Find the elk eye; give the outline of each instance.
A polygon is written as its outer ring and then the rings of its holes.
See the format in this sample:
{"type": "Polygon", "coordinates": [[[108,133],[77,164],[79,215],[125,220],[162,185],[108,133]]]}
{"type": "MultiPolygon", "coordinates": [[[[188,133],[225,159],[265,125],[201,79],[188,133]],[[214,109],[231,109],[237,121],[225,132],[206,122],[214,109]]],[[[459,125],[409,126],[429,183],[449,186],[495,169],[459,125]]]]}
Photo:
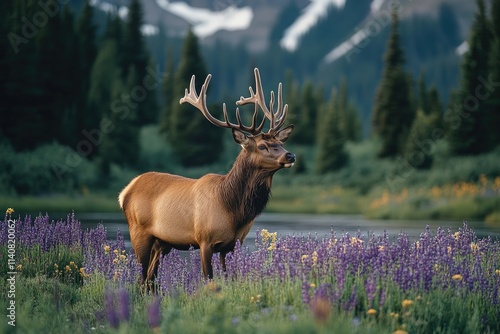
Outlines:
{"type": "Polygon", "coordinates": [[[259,145],[258,148],[260,150],[265,150],[266,148],[266,146],[264,145],[259,145]]]}

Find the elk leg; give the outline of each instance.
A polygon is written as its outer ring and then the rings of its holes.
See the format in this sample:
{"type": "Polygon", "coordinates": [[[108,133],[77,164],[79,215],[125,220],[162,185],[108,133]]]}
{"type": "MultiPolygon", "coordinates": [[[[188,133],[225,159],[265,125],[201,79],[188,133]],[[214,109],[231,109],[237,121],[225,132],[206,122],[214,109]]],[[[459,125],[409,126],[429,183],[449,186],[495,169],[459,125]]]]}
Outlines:
{"type": "Polygon", "coordinates": [[[166,243],[162,242],[156,238],[151,249],[149,264],[147,272],[147,281],[151,281],[157,275],[159,260],[161,256],[169,253],[172,247],[166,243]]]}
{"type": "Polygon", "coordinates": [[[211,260],[212,260],[213,250],[211,246],[212,245],[203,244],[205,245],[200,245],[200,252],[202,265],[203,273],[205,279],[212,279],[213,277],[213,270],[211,260]]]}
{"type": "Polygon", "coordinates": [[[226,272],[226,258],[227,252],[220,252],[220,261],[223,271],[226,272]]]}
{"type": "Polygon", "coordinates": [[[132,245],[136,255],[138,261],[142,267],[142,284],[146,281],[149,264],[151,249],[153,245],[154,239],[151,235],[147,234],[136,234],[131,232],[131,239],[132,245]]]}

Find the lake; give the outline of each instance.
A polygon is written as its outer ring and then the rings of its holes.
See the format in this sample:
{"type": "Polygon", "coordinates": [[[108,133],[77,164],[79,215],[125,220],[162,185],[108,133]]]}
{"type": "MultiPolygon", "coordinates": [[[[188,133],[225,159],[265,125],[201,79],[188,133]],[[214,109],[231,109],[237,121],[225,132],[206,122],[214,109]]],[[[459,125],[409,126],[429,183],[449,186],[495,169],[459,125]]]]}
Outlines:
{"type": "MultiPolygon", "coordinates": [[[[278,236],[295,235],[301,236],[316,235],[321,238],[329,235],[332,230],[336,232],[337,237],[347,232],[353,235],[359,231],[365,238],[371,231],[376,235],[381,235],[386,231],[392,240],[396,238],[398,234],[402,232],[408,234],[411,239],[417,240],[428,224],[433,232],[439,227],[456,231],[463,226],[463,222],[457,221],[415,221],[393,220],[369,220],[359,215],[323,215],[301,214],[278,214],[264,213],[257,218],[253,227],[245,240],[245,246],[253,246],[257,230],[267,229],[271,232],[277,232],[278,236]]],[[[127,223],[122,213],[80,213],[75,216],[82,224],[83,229],[94,227],[101,223],[107,228],[108,238],[115,239],[117,230],[121,232],[127,243],[127,247],[131,247],[127,223]]],[[[477,236],[482,238],[489,236],[500,241],[500,227],[487,226],[481,222],[468,222],[468,226],[474,229],[477,236]]]]}

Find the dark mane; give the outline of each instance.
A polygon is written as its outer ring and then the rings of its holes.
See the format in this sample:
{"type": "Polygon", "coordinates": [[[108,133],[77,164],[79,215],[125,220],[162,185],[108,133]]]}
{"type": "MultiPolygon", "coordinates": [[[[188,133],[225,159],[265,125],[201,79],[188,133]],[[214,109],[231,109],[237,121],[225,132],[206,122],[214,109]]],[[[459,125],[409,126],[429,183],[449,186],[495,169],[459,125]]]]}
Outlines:
{"type": "Polygon", "coordinates": [[[227,210],[235,216],[235,222],[236,226],[243,226],[251,221],[262,212],[266,205],[270,196],[270,192],[274,171],[263,170],[252,165],[252,161],[243,155],[247,155],[243,150],[237,158],[232,168],[226,176],[221,185],[222,200],[227,210]]]}

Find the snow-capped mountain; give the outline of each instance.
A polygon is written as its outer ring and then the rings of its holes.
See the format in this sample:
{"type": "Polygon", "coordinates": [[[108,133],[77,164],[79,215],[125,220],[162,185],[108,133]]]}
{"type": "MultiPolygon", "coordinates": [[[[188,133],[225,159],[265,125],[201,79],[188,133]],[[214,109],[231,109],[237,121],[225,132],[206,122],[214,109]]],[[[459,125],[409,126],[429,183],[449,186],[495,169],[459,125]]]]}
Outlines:
{"type": "MultiPolygon", "coordinates": [[[[343,7],[348,0],[257,0],[252,2],[244,0],[142,0],[145,14],[145,24],[143,28],[143,33],[149,35],[158,33],[158,26],[163,24],[168,33],[174,35],[182,35],[188,26],[192,26],[194,31],[204,43],[210,43],[217,39],[235,44],[245,45],[250,51],[262,51],[267,47],[268,36],[276,21],[277,17],[286,5],[293,1],[301,8],[300,15],[285,30],[279,43],[281,47],[291,52],[295,51],[300,45],[300,40],[326,13],[329,6],[343,7]]],[[[359,28],[370,24],[370,21],[376,20],[387,13],[394,1],[386,0],[372,0],[370,11],[363,22],[352,22],[352,35],[343,42],[333,48],[324,58],[324,62],[331,62],[341,57],[353,47],[362,41],[367,37],[367,29],[359,28]]],[[[403,18],[416,13],[430,15],[435,15],[436,9],[441,2],[453,3],[465,32],[468,28],[474,11],[474,2],[465,0],[422,0],[418,1],[402,0],[397,2],[400,6],[399,10],[403,18]]],[[[117,11],[122,18],[127,15],[126,1],[116,0],[92,0],[93,5],[103,11],[117,11]]],[[[462,47],[458,52],[464,52],[462,47]]]]}

